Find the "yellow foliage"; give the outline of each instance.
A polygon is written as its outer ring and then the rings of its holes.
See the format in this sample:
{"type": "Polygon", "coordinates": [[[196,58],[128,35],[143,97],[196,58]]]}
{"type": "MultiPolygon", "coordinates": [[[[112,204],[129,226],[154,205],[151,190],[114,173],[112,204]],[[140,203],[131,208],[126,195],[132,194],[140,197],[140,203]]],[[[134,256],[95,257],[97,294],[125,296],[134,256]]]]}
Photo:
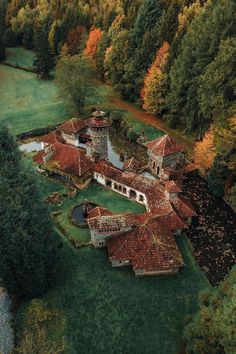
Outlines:
{"type": "Polygon", "coordinates": [[[213,128],[211,127],[205,134],[205,135],[202,141],[196,143],[196,145],[194,151],[194,160],[195,164],[199,167],[199,169],[203,174],[204,175],[208,172],[212,165],[215,157],[216,155],[216,149],[213,128]]]}

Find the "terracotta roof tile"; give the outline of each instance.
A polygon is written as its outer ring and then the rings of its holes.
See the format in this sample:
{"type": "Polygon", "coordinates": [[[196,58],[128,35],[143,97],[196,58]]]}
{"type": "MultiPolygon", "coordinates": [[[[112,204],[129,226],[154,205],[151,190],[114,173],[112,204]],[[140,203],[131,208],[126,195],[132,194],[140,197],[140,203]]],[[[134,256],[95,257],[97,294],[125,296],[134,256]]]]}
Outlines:
{"type": "Polygon", "coordinates": [[[171,271],[179,267],[183,266],[183,261],[175,241],[170,231],[161,224],[156,218],[152,218],[145,224],[137,228],[132,231],[108,240],[107,243],[110,260],[121,261],[129,260],[132,264],[134,271],[141,271],[157,273],[161,271],[171,271]]]}
{"type": "Polygon", "coordinates": [[[166,134],[162,137],[146,143],[145,144],[146,147],[155,154],[163,156],[165,156],[179,152],[183,152],[184,151],[184,147],[176,142],[173,138],[166,134]]]}
{"type": "Polygon", "coordinates": [[[82,120],[78,118],[73,118],[71,119],[60,125],[59,125],[58,129],[59,129],[66,132],[76,133],[85,128],[86,126],[85,122],[82,120]]]}
{"type": "Polygon", "coordinates": [[[133,156],[132,158],[125,160],[123,168],[125,170],[135,171],[135,172],[140,168],[140,164],[139,161],[137,161],[133,156]]]}

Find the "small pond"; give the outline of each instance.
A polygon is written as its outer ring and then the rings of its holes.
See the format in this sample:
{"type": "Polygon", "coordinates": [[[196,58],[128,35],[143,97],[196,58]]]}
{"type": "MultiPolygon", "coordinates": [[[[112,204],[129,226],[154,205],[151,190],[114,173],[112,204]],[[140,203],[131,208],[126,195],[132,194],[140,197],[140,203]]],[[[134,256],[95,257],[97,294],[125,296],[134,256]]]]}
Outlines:
{"type": "Polygon", "coordinates": [[[23,144],[19,147],[20,151],[28,153],[41,151],[42,149],[42,147],[41,143],[36,141],[34,141],[27,143],[23,144]]]}
{"type": "Polygon", "coordinates": [[[71,219],[74,224],[80,227],[87,227],[87,223],[86,218],[88,214],[88,212],[97,207],[97,205],[93,203],[85,202],[73,208],[73,209],[71,213],[71,219]]]}

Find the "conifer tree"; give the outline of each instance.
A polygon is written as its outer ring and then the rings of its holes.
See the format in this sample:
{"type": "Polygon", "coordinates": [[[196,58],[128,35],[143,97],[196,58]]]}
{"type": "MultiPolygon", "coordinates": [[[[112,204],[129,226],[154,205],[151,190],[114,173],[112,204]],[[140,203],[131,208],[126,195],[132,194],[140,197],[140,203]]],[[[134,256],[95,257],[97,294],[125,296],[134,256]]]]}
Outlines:
{"type": "Polygon", "coordinates": [[[49,79],[51,70],[54,68],[55,64],[55,58],[52,49],[49,44],[48,39],[49,26],[48,19],[47,19],[45,20],[44,20],[40,27],[40,28],[35,31],[34,40],[34,49],[35,53],[34,64],[34,69],[37,75],[38,76],[43,79],[49,79]]]}
{"type": "Polygon", "coordinates": [[[229,0],[222,1],[207,2],[202,12],[191,22],[191,31],[187,32],[184,38],[181,42],[180,52],[172,67],[170,74],[170,91],[168,97],[169,107],[174,117],[176,124],[190,130],[198,127],[202,129],[204,116],[199,115],[199,109],[197,91],[199,84],[199,78],[207,67],[218,53],[219,47],[221,40],[236,34],[236,3],[229,0]]]}
{"type": "Polygon", "coordinates": [[[217,155],[214,160],[212,167],[211,167],[208,179],[208,186],[210,190],[214,195],[218,197],[222,197],[224,194],[224,189],[226,178],[228,174],[228,170],[226,162],[222,156],[218,155],[217,155]]]}
{"type": "Polygon", "coordinates": [[[235,78],[236,62],[236,37],[232,38],[229,38],[221,42],[218,54],[214,59],[207,67],[204,73],[199,80],[199,85],[198,94],[201,114],[209,121],[216,121],[229,114],[229,111],[233,105],[236,106],[236,82],[235,78]]]}
{"type": "Polygon", "coordinates": [[[19,297],[30,298],[37,297],[46,292],[52,283],[55,273],[55,269],[58,259],[58,254],[59,241],[58,236],[54,231],[46,207],[41,198],[35,178],[32,173],[27,172],[21,160],[21,156],[16,143],[6,127],[1,125],[0,130],[0,193],[1,197],[0,210],[0,277],[9,294],[19,297]]]}

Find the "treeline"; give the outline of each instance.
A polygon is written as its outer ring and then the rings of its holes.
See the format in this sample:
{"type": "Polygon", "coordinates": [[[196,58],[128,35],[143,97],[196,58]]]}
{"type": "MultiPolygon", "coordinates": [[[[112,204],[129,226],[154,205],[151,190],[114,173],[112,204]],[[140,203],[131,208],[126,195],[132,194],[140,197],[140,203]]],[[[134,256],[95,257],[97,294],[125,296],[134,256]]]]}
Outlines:
{"type": "Polygon", "coordinates": [[[39,76],[47,78],[54,66],[61,57],[77,55],[83,53],[83,56],[91,59],[97,74],[101,79],[112,84],[125,99],[135,102],[149,112],[162,117],[171,127],[179,129],[187,134],[193,134],[201,141],[196,148],[196,159],[200,168],[209,180],[209,187],[218,197],[225,193],[225,182],[230,180],[229,188],[235,181],[235,153],[236,149],[235,132],[235,106],[236,84],[235,74],[236,48],[236,0],[230,0],[116,0],[112,1],[80,0],[75,1],[37,0],[11,0],[4,11],[5,17],[4,23],[0,28],[5,26],[3,38],[7,45],[15,45],[15,41],[22,43],[28,48],[34,48],[36,53],[35,70],[39,76]],[[211,156],[210,160],[205,151],[210,133],[213,146],[208,152],[211,156]]]}

